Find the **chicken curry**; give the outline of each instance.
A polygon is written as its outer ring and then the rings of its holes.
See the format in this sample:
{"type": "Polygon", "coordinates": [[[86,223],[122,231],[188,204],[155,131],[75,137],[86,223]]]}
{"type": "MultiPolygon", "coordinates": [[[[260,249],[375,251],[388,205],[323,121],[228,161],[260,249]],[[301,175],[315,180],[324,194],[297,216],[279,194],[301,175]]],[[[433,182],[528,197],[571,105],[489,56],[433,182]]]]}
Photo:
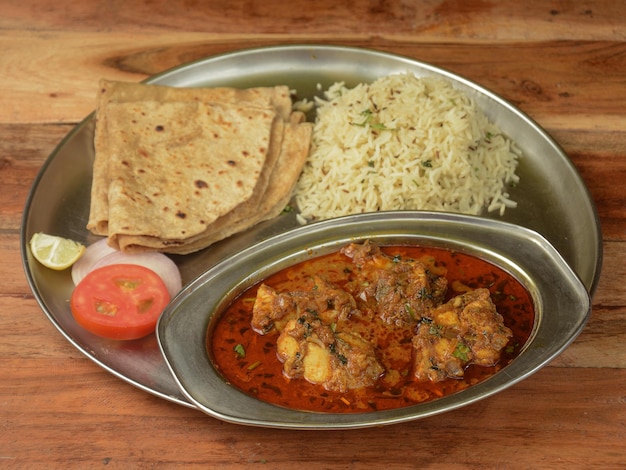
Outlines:
{"type": "Polygon", "coordinates": [[[207,342],[213,363],[227,381],[245,393],[267,402],[294,409],[322,412],[363,412],[399,408],[438,398],[466,388],[491,376],[516,357],[529,337],[534,323],[533,303],[527,290],[511,275],[492,264],[471,255],[440,248],[412,246],[383,246],[367,241],[348,245],[336,252],[305,261],[277,272],[241,294],[220,317],[207,342]]]}

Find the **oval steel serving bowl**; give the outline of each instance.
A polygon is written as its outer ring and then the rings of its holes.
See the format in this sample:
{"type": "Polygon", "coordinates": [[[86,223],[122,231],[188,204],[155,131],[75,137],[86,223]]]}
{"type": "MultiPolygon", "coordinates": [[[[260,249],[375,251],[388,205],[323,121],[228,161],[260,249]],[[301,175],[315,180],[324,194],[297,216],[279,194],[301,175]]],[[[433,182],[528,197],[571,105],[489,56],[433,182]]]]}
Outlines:
{"type": "Polygon", "coordinates": [[[199,409],[212,416],[232,423],[283,428],[314,429],[337,429],[386,425],[426,417],[457,408],[487,397],[508,387],[527,377],[549,362],[573,341],[583,328],[590,313],[590,297],[584,285],[553,246],[537,232],[513,224],[476,217],[442,213],[404,211],[361,214],[324,221],[301,227],[270,238],[235,254],[211,268],[193,281],[173,300],[162,316],[157,327],[157,338],[166,362],[184,396],[199,409]],[[284,408],[259,401],[227,383],[213,366],[207,352],[207,334],[226,307],[242,291],[273,273],[295,263],[337,250],[347,243],[371,238],[382,244],[410,244],[448,248],[478,256],[502,268],[517,278],[530,293],[535,304],[536,318],[533,331],[521,354],[510,364],[488,379],[463,391],[429,402],[394,410],[353,414],[315,413],[284,408]]]}

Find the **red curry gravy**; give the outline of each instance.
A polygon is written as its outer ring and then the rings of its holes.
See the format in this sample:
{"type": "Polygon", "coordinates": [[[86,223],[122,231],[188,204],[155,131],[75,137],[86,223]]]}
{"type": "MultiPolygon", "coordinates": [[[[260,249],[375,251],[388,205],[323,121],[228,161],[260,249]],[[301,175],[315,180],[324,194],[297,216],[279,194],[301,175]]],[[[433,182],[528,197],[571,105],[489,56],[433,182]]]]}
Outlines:
{"type": "MultiPolygon", "coordinates": [[[[292,409],[333,413],[367,412],[400,408],[435,399],[459,391],[486,379],[511,362],[519,353],[531,334],[534,322],[534,306],[528,291],[511,275],[490,263],[470,255],[441,248],[410,246],[386,246],[381,249],[389,255],[418,259],[428,264],[436,274],[445,276],[449,282],[446,300],[470,288],[487,288],[506,326],[512,330],[513,336],[501,354],[500,362],[494,366],[468,365],[462,379],[448,379],[434,383],[417,381],[410,372],[412,362],[411,331],[398,332],[398,342],[406,345],[406,363],[398,366],[399,370],[393,372],[405,377],[398,386],[397,382],[391,387],[385,385],[385,380],[380,380],[373,386],[341,393],[327,391],[320,385],[311,384],[304,379],[289,379],[283,375],[282,364],[276,356],[277,332],[262,336],[253,331],[250,324],[258,284],[244,291],[226,310],[218,320],[207,341],[210,356],[215,366],[227,381],[245,393],[260,400],[292,409]]],[[[319,274],[340,286],[348,281],[352,260],[339,252],[335,252],[290,266],[266,278],[263,282],[279,291],[291,291],[303,289],[311,275],[319,274]]]]}

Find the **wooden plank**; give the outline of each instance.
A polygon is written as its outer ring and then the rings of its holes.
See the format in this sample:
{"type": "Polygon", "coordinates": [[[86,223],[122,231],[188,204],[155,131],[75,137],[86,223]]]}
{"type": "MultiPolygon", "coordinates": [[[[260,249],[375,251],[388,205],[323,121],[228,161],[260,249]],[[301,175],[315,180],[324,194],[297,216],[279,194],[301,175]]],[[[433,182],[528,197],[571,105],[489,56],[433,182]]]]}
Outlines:
{"type": "Polygon", "coordinates": [[[116,0],[83,2],[28,0],[0,0],[0,201],[0,361],[0,463],[6,468],[289,468],[294,467],[348,469],[385,467],[390,469],[421,468],[622,468],[626,459],[626,408],[624,403],[626,323],[626,195],[622,188],[626,175],[626,130],[624,126],[626,26],[623,3],[612,0],[547,2],[434,0],[416,2],[329,1],[304,2],[271,0],[225,1],[116,0]],[[344,431],[294,432],[231,425],[150,395],[114,377],[77,351],[54,327],[40,309],[25,280],[20,258],[19,234],[23,204],[42,164],[70,129],[92,111],[99,77],[136,81],[191,60],[248,47],[293,43],[340,44],[393,52],[437,65],[476,81],[520,107],[551,134],[571,158],[596,202],[603,230],[604,264],[590,319],[580,336],[553,362],[529,378],[496,395],[450,413],[391,427],[344,431]]]}
{"type": "Polygon", "coordinates": [[[572,39],[595,40],[624,38],[626,22],[620,3],[612,0],[601,0],[581,3],[572,1],[546,3],[535,0],[523,2],[512,0],[493,2],[480,1],[468,2],[461,0],[410,2],[371,2],[367,0],[354,0],[348,3],[325,0],[307,3],[305,8],[290,8],[281,0],[255,0],[243,2],[221,0],[208,2],[190,1],[180,4],[165,0],[122,2],[118,1],[77,3],[69,0],[60,0],[41,8],[38,0],[26,0],[18,2],[6,2],[0,21],[0,29],[24,28],[33,31],[52,31],[160,32],[164,31],[185,32],[208,32],[226,35],[238,30],[267,35],[277,34],[300,35],[331,34],[335,35],[364,34],[374,37],[385,35],[419,37],[426,41],[496,42],[503,40],[553,40],[572,39]]]}
{"type": "Polygon", "coordinates": [[[111,465],[115,468],[137,467],[148,460],[166,466],[237,468],[262,464],[266,468],[291,468],[300,464],[310,468],[360,468],[359,462],[385,462],[385,468],[441,467],[450,468],[530,468],[577,467],[618,468],[623,457],[624,423],[623,389],[615,384],[626,382],[626,370],[547,368],[518,384],[496,395],[461,409],[423,420],[387,427],[356,430],[295,433],[279,430],[253,428],[224,423],[187,408],[157,399],[96,370],[94,366],[79,360],[65,361],[37,358],[28,361],[9,359],[3,363],[14,372],[12,381],[5,380],[5,367],[0,372],[0,395],[7,400],[2,425],[13,431],[0,442],[0,450],[4,463],[16,468],[23,466],[78,468],[111,465]]]}
{"type": "Polygon", "coordinates": [[[623,129],[620,105],[626,98],[622,80],[624,69],[620,59],[626,52],[626,43],[565,41],[525,43],[473,44],[449,44],[349,36],[330,41],[323,36],[283,37],[238,36],[236,42],[225,44],[224,37],[197,33],[140,34],[72,33],[0,33],[0,46],[5,52],[0,58],[0,86],[13,92],[0,95],[0,123],[43,122],[78,122],[93,110],[98,80],[102,77],[135,81],[189,61],[236,49],[280,43],[305,42],[329,42],[354,46],[365,46],[384,51],[391,51],[440,66],[480,83],[518,106],[547,128],[619,131],[623,129]]]}

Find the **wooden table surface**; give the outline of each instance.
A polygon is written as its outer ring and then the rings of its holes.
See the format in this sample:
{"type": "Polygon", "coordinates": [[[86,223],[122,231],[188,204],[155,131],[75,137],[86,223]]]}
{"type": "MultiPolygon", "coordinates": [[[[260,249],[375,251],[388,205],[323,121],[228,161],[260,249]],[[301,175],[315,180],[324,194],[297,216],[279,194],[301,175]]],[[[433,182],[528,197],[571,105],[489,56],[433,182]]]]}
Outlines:
{"type": "Polygon", "coordinates": [[[202,2],[198,0],[85,1],[0,0],[0,394],[0,468],[214,468],[289,468],[298,464],[306,468],[618,468],[626,464],[626,70],[626,4],[614,0],[518,1],[354,1],[319,0],[315,2],[264,0],[202,2]],[[40,167],[63,137],[94,108],[94,95],[99,77],[135,81],[193,59],[249,47],[293,43],[314,43],[356,46],[397,53],[437,65],[476,81],[520,107],[549,132],[567,152],[586,183],[597,207],[603,230],[604,261],[590,320],[581,335],[553,362],[529,378],[499,394],[456,411],[418,421],[388,427],[343,431],[293,431],[264,429],[228,424],[139,390],[103,370],[68,343],[43,314],[26,282],[20,255],[20,224],[25,201],[40,167]]]}

